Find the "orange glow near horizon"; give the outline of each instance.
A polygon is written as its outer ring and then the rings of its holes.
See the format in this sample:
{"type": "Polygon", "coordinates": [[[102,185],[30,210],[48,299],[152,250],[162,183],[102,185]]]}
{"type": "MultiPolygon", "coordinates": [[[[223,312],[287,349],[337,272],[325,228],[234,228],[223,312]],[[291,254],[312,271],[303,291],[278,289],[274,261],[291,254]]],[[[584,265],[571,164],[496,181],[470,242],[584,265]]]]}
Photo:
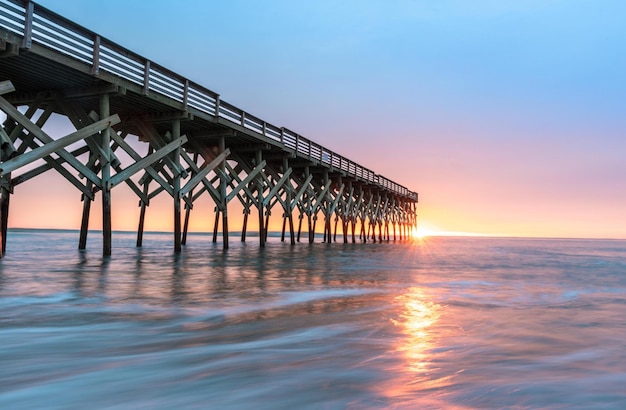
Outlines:
{"type": "MultiPolygon", "coordinates": [[[[589,215],[587,220],[570,215],[577,223],[564,225],[557,216],[547,221],[538,218],[530,219],[522,215],[514,218],[494,210],[487,216],[472,210],[462,212],[443,203],[419,203],[418,208],[419,217],[418,227],[410,233],[417,240],[425,240],[430,237],[453,236],[541,237],[582,238],[624,238],[618,222],[611,230],[596,228],[594,222],[597,215],[589,215]]],[[[9,228],[79,229],[83,206],[79,192],[60,175],[51,172],[15,187],[15,195],[12,195],[9,216],[9,228]]],[[[139,215],[138,200],[132,191],[123,184],[112,191],[113,230],[136,231],[139,215]]],[[[145,231],[173,231],[173,215],[171,198],[166,195],[160,195],[153,199],[147,209],[145,231]]],[[[212,232],[214,221],[214,205],[208,196],[203,196],[195,203],[190,219],[190,232],[212,232]]],[[[242,207],[234,200],[229,206],[229,229],[235,231],[241,229],[243,220],[242,207]]],[[[91,210],[90,229],[101,229],[101,199],[97,194],[91,210]]],[[[281,230],[282,220],[277,212],[270,219],[270,231],[281,230]]],[[[248,230],[257,230],[257,218],[250,217],[248,230]]],[[[317,230],[323,229],[323,224],[317,223],[317,230]]],[[[561,214],[565,213],[564,209],[558,208],[561,214]]]]}
{"type": "Polygon", "coordinates": [[[412,236],[418,240],[422,240],[428,237],[433,236],[440,236],[442,232],[438,230],[432,228],[420,223],[417,228],[414,228],[412,232],[412,236]]]}
{"type": "Polygon", "coordinates": [[[447,231],[427,222],[419,222],[418,227],[413,229],[412,234],[414,238],[419,240],[423,240],[429,237],[446,236],[490,236],[483,234],[470,232],[452,231],[447,231]]]}

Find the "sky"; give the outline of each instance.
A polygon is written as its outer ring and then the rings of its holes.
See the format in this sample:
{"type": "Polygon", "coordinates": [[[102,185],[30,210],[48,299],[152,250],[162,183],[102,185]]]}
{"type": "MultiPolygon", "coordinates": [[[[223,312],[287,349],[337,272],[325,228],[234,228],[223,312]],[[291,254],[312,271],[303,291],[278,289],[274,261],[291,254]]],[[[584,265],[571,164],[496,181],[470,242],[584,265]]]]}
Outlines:
{"type": "MultiPolygon", "coordinates": [[[[419,193],[419,223],[424,229],[445,233],[546,237],[626,238],[626,23],[626,2],[619,0],[537,0],[509,1],[485,0],[341,0],[290,1],[120,0],[97,1],[39,0],[40,4],[141,55],[221,94],[221,98],[275,125],[287,127],[419,193]]],[[[51,187],[45,176],[17,188],[11,202],[10,226],[78,227],[80,219],[33,217],[34,191],[51,187]]],[[[157,229],[171,227],[171,205],[165,198],[150,207],[149,226],[157,229]]],[[[114,220],[115,229],[136,229],[137,207],[124,208],[114,220]]],[[[74,191],[71,206],[57,193],[49,192],[50,207],[82,209],[74,191]]],[[[210,229],[212,218],[194,217],[194,229],[210,229]]]]}

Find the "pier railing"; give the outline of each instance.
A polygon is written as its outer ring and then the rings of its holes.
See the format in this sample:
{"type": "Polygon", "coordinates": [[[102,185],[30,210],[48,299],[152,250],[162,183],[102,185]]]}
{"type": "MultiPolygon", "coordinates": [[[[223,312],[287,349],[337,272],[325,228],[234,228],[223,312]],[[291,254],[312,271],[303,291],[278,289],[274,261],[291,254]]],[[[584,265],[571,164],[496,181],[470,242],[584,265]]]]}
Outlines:
{"type": "Polygon", "coordinates": [[[34,43],[51,49],[81,62],[91,67],[91,72],[94,76],[103,71],[136,84],[142,88],[144,94],[157,93],[183,104],[184,108],[190,107],[207,114],[224,119],[271,140],[286,150],[342,171],[352,176],[380,186],[402,196],[417,200],[417,194],[398,184],[288,129],[271,124],[221,99],[220,95],[141,56],[110,41],[31,1],[17,0],[0,0],[0,27],[22,38],[22,48],[27,49],[34,43]]]}

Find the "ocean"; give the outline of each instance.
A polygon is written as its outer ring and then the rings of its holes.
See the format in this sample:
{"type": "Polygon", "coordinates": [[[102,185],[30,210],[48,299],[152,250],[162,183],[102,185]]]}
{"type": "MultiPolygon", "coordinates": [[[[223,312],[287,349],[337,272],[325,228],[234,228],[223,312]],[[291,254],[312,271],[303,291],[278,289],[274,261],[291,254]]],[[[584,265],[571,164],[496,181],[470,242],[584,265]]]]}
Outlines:
{"type": "Polygon", "coordinates": [[[191,235],[182,253],[174,254],[171,234],[145,234],[143,248],[134,248],[135,234],[114,232],[113,257],[102,259],[100,234],[91,232],[87,251],[77,251],[78,232],[10,230],[7,254],[0,262],[0,409],[586,409],[626,409],[626,241],[444,237],[392,243],[300,243],[293,246],[272,237],[263,249],[252,236],[245,244],[233,237],[226,252],[207,235],[191,235]]]}

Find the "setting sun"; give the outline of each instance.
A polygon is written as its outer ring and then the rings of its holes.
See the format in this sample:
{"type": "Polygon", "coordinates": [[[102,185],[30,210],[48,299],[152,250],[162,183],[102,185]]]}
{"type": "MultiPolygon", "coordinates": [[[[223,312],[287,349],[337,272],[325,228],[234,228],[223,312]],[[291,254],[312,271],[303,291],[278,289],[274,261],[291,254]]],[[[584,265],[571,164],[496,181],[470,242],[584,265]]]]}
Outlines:
{"type": "Polygon", "coordinates": [[[420,240],[424,239],[430,236],[438,236],[444,234],[440,229],[429,224],[420,222],[417,227],[412,230],[412,234],[413,238],[420,240]]]}
{"type": "Polygon", "coordinates": [[[417,239],[423,239],[428,236],[432,235],[432,231],[429,230],[420,225],[419,227],[413,229],[412,236],[417,239]]]}

